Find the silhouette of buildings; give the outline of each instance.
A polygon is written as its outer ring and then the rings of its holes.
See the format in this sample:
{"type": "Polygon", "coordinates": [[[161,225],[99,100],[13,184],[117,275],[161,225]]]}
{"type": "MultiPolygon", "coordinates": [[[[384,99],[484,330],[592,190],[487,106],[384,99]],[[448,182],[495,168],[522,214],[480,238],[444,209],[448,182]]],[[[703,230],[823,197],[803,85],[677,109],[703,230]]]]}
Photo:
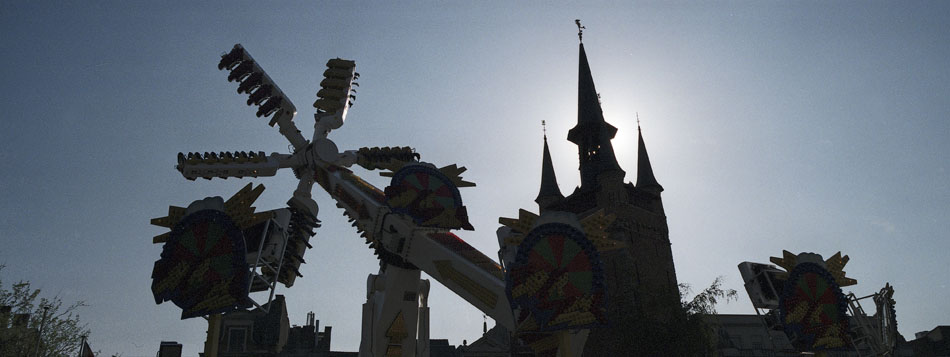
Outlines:
{"type": "MultiPolygon", "coordinates": [[[[722,314],[707,317],[711,325],[717,332],[717,356],[802,356],[799,352],[794,349],[783,332],[768,330],[759,316],[753,315],[722,314]]],[[[950,356],[950,326],[940,325],[931,330],[917,333],[914,340],[905,341],[903,337],[898,338],[897,345],[890,355],[895,356],[950,356]]],[[[828,352],[828,356],[869,356],[874,354],[869,350],[863,347],[858,353],[852,349],[844,351],[834,351],[828,352]]]]}
{"type": "Polygon", "coordinates": [[[0,306],[0,355],[10,354],[11,355],[30,355],[36,353],[36,343],[39,331],[34,321],[34,326],[30,326],[31,314],[27,313],[13,313],[13,306],[0,306]]]}
{"type": "Polygon", "coordinates": [[[218,357],[247,357],[252,356],[271,357],[334,357],[357,356],[357,352],[342,352],[330,351],[332,326],[325,326],[323,331],[319,332],[319,321],[315,319],[312,312],[307,315],[307,324],[303,326],[290,326],[284,295],[276,295],[271,302],[253,310],[232,312],[223,315],[219,332],[218,357]]]}
{"type": "Polygon", "coordinates": [[[950,356],[950,325],[940,325],[929,331],[919,332],[915,334],[915,339],[906,343],[907,348],[912,353],[905,355],[922,356],[950,356]]]}
{"type": "MultiPolygon", "coordinates": [[[[323,331],[319,331],[319,320],[316,320],[313,311],[307,314],[306,324],[302,326],[290,326],[284,295],[276,295],[273,301],[259,308],[247,311],[235,311],[223,315],[218,336],[218,357],[356,357],[358,352],[331,351],[332,326],[324,326],[323,331]]],[[[445,339],[430,339],[430,357],[460,357],[457,347],[451,344],[445,339]]],[[[163,342],[161,348],[165,348],[167,343],[163,342]]],[[[180,344],[177,352],[180,357],[180,344]]]]}

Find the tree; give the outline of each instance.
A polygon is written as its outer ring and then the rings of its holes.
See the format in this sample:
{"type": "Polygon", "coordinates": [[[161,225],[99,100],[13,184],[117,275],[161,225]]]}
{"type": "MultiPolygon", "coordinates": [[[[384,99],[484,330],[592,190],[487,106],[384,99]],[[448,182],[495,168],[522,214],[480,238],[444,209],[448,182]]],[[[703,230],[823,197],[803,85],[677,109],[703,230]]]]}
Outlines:
{"type": "MultiPolygon", "coordinates": [[[[707,355],[713,354],[718,343],[718,338],[709,316],[718,314],[715,307],[720,300],[728,301],[737,299],[738,293],[733,289],[721,289],[722,276],[718,276],[711,285],[695,296],[689,301],[682,300],[681,304],[684,311],[686,323],[684,327],[692,336],[696,344],[696,351],[700,351],[707,355]]],[[[685,283],[679,285],[681,298],[690,293],[690,285],[685,283]]]]}
{"type": "MultiPolygon", "coordinates": [[[[49,299],[40,296],[40,289],[33,289],[29,281],[20,281],[7,288],[0,278],[0,304],[3,308],[0,312],[0,356],[40,356],[47,357],[74,356],[78,351],[83,336],[88,336],[90,331],[86,325],[81,323],[77,310],[86,305],[81,301],[66,305],[57,295],[49,299]],[[17,314],[30,314],[24,321],[26,326],[16,326],[17,314]],[[8,306],[10,313],[5,313],[8,306]]],[[[0,274],[5,266],[0,265],[0,274]]]]}
{"type": "MultiPolygon", "coordinates": [[[[637,356],[707,356],[715,354],[718,338],[708,316],[716,314],[715,305],[721,301],[735,300],[738,294],[732,289],[721,289],[721,277],[717,277],[712,284],[688,301],[684,298],[691,293],[688,284],[679,284],[681,300],[676,306],[653,306],[656,311],[670,311],[671,313],[661,318],[645,314],[641,314],[632,319],[620,319],[619,326],[623,335],[621,341],[617,341],[619,351],[626,355],[637,356]]],[[[669,301],[667,298],[656,301],[669,301]]]]}
{"type": "MultiPolygon", "coordinates": [[[[737,299],[737,292],[733,289],[722,290],[721,285],[722,276],[718,276],[710,286],[695,296],[688,302],[684,300],[682,302],[683,307],[688,314],[697,315],[713,315],[717,314],[715,307],[721,298],[727,301],[737,299]]],[[[690,291],[690,285],[685,283],[679,285],[681,296],[689,295],[690,291]]]]}

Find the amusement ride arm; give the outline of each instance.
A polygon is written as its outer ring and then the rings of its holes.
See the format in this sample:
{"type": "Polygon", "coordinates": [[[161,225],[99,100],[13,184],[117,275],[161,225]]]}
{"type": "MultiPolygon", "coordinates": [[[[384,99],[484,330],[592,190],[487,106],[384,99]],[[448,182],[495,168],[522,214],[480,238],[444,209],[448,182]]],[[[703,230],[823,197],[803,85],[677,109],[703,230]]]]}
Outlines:
{"type": "Polygon", "coordinates": [[[514,329],[514,321],[505,292],[505,279],[500,265],[445,229],[420,227],[407,216],[392,212],[385,204],[385,195],[381,190],[363,180],[349,170],[338,166],[329,165],[316,168],[315,181],[337,201],[337,207],[343,208],[359,232],[370,242],[386,252],[394,254],[406,262],[425,272],[471,304],[507,328],[514,329]]]}

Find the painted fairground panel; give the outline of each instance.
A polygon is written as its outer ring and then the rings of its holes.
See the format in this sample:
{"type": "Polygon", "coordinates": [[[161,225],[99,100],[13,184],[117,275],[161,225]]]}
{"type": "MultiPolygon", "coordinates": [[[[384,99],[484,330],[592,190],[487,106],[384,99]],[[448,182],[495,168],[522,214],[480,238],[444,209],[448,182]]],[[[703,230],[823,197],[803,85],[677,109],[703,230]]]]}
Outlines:
{"type": "Polygon", "coordinates": [[[779,301],[778,311],[782,327],[789,340],[797,350],[804,352],[841,351],[853,348],[848,312],[849,299],[842,291],[840,287],[854,285],[857,281],[847,277],[843,269],[850,258],[846,255],[842,256],[840,251],[825,261],[819,254],[811,253],[794,254],[783,250],[783,257],[771,257],[770,261],[785,269],[787,274],[779,301]]]}
{"type": "Polygon", "coordinates": [[[847,300],[841,289],[827,270],[814,263],[800,263],[790,273],[780,300],[780,314],[785,333],[796,348],[803,351],[844,350],[850,348],[849,324],[847,312],[847,300]]]}
{"type": "Polygon", "coordinates": [[[246,252],[244,234],[225,212],[211,209],[206,209],[188,215],[174,226],[163,248],[161,259],[156,262],[152,274],[152,290],[157,304],[169,300],[182,309],[182,319],[226,312],[251,306],[248,297],[248,265],[245,258],[246,252]]]}
{"type": "Polygon", "coordinates": [[[440,169],[422,164],[404,165],[394,173],[390,185],[385,188],[386,203],[394,212],[409,215],[417,225],[428,227],[474,230],[469,222],[466,209],[462,202],[458,187],[474,186],[473,183],[463,181],[457,175],[464,171],[465,167],[447,166],[440,169]]]}
{"type": "Polygon", "coordinates": [[[559,223],[549,223],[538,226],[529,233],[519,247],[515,261],[508,266],[507,291],[513,310],[519,311],[516,321],[520,331],[551,331],[584,328],[607,323],[605,284],[603,278],[603,267],[597,250],[581,231],[567,224],[559,223]]]}
{"type": "Polygon", "coordinates": [[[253,303],[249,297],[250,287],[250,271],[246,233],[253,227],[274,217],[274,213],[269,211],[255,213],[255,208],[251,206],[264,190],[264,186],[248,184],[226,201],[218,196],[195,201],[186,208],[170,206],[168,216],[153,219],[151,223],[158,226],[170,228],[170,231],[155,237],[152,243],[164,243],[160,259],[155,262],[152,274],[152,291],[157,305],[169,300],[182,309],[182,319],[227,312],[251,307],[253,303]]]}

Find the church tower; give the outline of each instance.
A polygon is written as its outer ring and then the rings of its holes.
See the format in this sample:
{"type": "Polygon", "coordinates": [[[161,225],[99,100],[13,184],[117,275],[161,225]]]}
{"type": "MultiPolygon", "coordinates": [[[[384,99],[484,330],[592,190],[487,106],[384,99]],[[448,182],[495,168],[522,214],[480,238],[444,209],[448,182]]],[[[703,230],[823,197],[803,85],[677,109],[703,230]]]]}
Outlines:
{"type": "MultiPolygon", "coordinates": [[[[629,330],[643,321],[666,322],[679,312],[680,301],[667,224],[661,198],[662,187],[655,178],[642,135],[638,124],[638,159],[636,184],[624,181],[625,172],[618,164],[611,141],[617,133],[617,128],[606,122],[594,84],[584,46],[581,42],[579,52],[578,104],[577,124],[569,131],[567,139],[578,146],[581,183],[569,196],[563,197],[557,185],[545,135],[541,187],[537,200],[541,211],[553,210],[575,213],[581,218],[603,209],[605,213],[615,215],[616,219],[608,229],[610,239],[621,242],[625,248],[601,253],[606,281],[609,326],[592,329],[585,346],[584,355],[594,356],[611,355],[625,355],[633,341],[629,341],[629,330]]],[[[675,332],[667,335],[672,343],[675,332]]]]}
{"type": "Polygon", "coordinates": [[[619,173],[622,180],[624,172],[618,165],[610,140],[616,135],[617,129],[605,121],[600,104],[599,97],[594,85],[583,43],[581,43],[579,53],[578,106],[577,124],[568,132],[568,140],[578,145],[579,159],[579,168],[581,175],[581,188],[589,190],[599,187],[598,177],[604,173],[619,173]]]}

